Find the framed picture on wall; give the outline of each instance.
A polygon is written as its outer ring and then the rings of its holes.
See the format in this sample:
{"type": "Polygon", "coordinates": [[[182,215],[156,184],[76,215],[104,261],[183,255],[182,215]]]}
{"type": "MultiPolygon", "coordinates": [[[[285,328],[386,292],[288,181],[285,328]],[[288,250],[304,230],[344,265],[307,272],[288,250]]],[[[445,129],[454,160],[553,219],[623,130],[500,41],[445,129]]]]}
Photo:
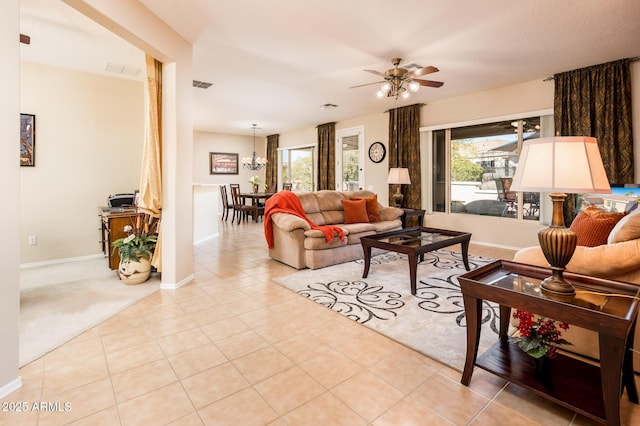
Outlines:
{"type": "Polygon", "coordinates": [[[238,153],[222,153],[210,152],[210,175],[223,174],[238,174],[238,153]]]}
{"type": "Polygon", "coordinates": [[[35,115],[31,114],[20,114],[20,166],[35,166],[35,115]]]}

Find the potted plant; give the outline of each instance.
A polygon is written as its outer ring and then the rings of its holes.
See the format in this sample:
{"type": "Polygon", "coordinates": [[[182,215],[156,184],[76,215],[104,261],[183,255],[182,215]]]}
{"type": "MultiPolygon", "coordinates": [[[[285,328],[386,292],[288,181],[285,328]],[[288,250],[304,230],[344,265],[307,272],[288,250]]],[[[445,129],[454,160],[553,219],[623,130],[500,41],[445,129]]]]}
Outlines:
{"type": "Polygon", "coordinates": [[[534,359],[536,377],[546,381],[550,380],[550,360],[557,356],[557,344],[571,344],[566,340],[561,337],[561,332],[569,329],[569,324],[537,316],[529,312],[517,310],[513,314],[514,318],[519,320],[517,328],[518,332],[518,336],[513,338],[518,347],[534,359]]]}
{"type": "Polygon", "coordinates": [[[250,177],[249,181],[253,186],[253,191],[254,193],[258,193],[259,191],[259,187],[260,181],[259,176],[255,175],[255,176],[250,177]]]}
{"type": "Polygon", "coordinates": [[[150,262],[157,242],[157,236],[153,233],[149,231],[149,223],[144,221],[141,214],[138,214],[135,220],[135,225],[126,225],[123,230],[128,236],[115,240],[112,244],[114,251],[117,250],[120,257],[120,263],[118,272],[121,280],[127,284],[138,284],[144,282],[149,278],[151,271],[151,266],[150,262]],[[141,222],[145,223],[141,228],[141,222]]]}

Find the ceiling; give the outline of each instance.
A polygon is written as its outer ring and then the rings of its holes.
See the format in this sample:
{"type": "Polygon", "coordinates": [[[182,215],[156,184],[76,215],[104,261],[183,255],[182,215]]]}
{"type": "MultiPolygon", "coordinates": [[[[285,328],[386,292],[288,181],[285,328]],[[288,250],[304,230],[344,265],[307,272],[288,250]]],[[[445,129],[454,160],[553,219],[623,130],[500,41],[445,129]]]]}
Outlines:
{"type": "MultiPolygon", "coordinates": [[[[376,0],[325,0],[318,2],[283,0],[272,2],[257,0],[138,0],[145,6],[194,45],[193,79],[213,83],[207,90],[194,88],[194,129],[200,131],[252,135],[251,124],[257,122],[260,136],[312,127],[319,124],[382,112],[389,108],[416,103],[424,103],[552,76],[556,73],[623,58],[640,56],[640,3],[636,0],[542,0],[524,1],[490,0],[405,0],[399,3],[376,0]],[[381,80],[363,69],[383,71],[391,68],[391,57],[402,57],[404,63],[438,67],[441,71],[424,77],[446,83],[440,88],[423,87],[408,100],[378,99],[375,95],[378,85],[350,89],[349,87],[381,80]],[[336,104],[337,108],[321,108],[325,104],[336,104]]],[[[126,78],[142,79],[144,75],[144,54],[58,0],[21,0],[21,32],[31,36],[31,45],[21,45],[22,58],[28,61],[112,75],[105,67],[108,62],[126,78]]]]}

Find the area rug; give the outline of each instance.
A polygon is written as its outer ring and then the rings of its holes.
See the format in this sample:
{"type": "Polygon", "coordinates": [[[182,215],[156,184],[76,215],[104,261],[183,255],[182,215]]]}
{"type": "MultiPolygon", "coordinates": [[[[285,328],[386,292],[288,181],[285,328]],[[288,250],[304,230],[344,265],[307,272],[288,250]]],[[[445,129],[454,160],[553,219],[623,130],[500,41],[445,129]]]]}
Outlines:
{"type": "MultiPolygon", "coordinates": [[[[419,263],[417,273],[417,289],[415,297],[410,293],[409,266],[405,255],[390,252],[372,257],[370,270],[367,278],[362,278],[364,262],[359,260],[316,270],[305,270],[274,280],[280,284],[357,322],[455,369],[462,371],[466,353],[466,321],[462,296],[457,277],[466,272],[460,253],[444,250],[439,250],[425,255],[424,261],[419,263]]],[[[498,305],[484,301],[482,312],[482,327],[479,354],[496,341],[499,326],[499,310],[498,305]]],[[[468,256],[471,269],[487,264],[494,259],[473,256],[468,256]]]]}
{"type": "Polygon", "coordinates": [[[129,286],[124,284],[118,279],[116,271],[110,271],[104,258],[100,258],[25,269],[21,271],[19,352],[20,366],[24,366],[137,302],[159,289],[161,279],[152,276],[150,280],[142,284],[129,286]]]}

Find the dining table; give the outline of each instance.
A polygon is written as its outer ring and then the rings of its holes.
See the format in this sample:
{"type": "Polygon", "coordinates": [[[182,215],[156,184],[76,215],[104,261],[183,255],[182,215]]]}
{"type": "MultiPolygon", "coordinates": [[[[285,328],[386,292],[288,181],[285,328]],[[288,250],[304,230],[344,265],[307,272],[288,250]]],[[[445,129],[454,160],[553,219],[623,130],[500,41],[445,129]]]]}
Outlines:
{"type": "Polygon", "coordinates": [[[274,194],[274,192],[241,192],[240,196],[243,200],[243,202],[250,198],[252,205],[257,207],[257,213],[253,218],[256,223],[259,217],[263,215],[264,209],[264,202],[274,194]],[[259,201],[264,200],[262,203],[259,201]]]}

